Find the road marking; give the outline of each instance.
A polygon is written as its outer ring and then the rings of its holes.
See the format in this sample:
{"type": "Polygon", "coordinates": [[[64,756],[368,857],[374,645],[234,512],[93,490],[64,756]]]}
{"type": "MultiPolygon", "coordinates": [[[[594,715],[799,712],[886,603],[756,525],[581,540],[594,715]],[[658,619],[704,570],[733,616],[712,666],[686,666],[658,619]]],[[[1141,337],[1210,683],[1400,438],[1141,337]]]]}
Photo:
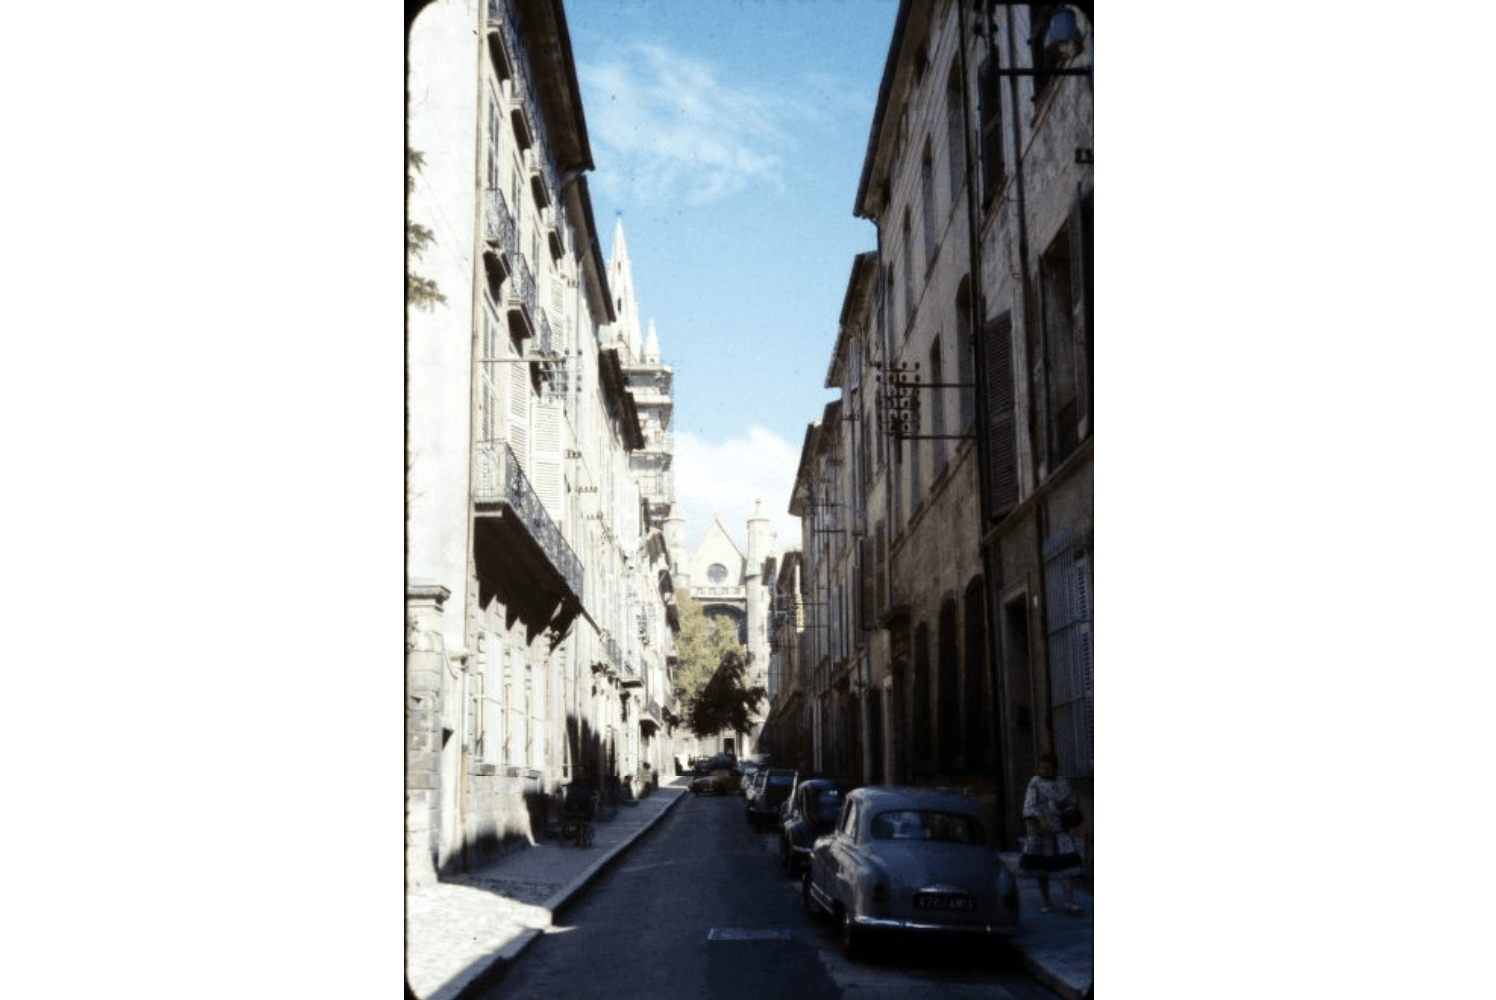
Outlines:
{"type": "Polygon", "coordinates": [[[724,928],[714,927],[709,930],[708,940],[792,940],[791,930],[786,928],[766,929],[724,928]]]}

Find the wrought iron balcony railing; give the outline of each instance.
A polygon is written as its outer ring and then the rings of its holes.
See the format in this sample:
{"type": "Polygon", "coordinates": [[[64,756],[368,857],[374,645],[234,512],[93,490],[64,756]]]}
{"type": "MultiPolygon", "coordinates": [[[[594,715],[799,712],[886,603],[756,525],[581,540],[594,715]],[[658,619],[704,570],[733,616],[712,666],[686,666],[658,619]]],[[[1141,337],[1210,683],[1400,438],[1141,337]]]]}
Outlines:
{"type": "Polygon", "coordinates": [[[538,310],[536,286],[524,254],[516,254],[512,266],[512,275],[507,284],[505,308],[509,314],[511,327],[521,339],[535,336],[537,327],[536,320],[538,310]],[[516,321],[521,327],[515,331],[516,321]]]}
{"type": "Polygon", "coordinates": [[[517,225],[502,191],[497,189],[488,189],[485,202],[484,223],[484,235],[485,241],[498,243],[511,262],[519,256],[519,241],[517,225]]]}
{"type": "Polygon", "coordinates": [[[508,443],[496,442],[480,446],[478,475],[474,487],[474,501],[478,504],[504,503],[516,516],[575,596],[583,594],[583,570],[582,563],[565,539],[529,482],[508,443]]]}

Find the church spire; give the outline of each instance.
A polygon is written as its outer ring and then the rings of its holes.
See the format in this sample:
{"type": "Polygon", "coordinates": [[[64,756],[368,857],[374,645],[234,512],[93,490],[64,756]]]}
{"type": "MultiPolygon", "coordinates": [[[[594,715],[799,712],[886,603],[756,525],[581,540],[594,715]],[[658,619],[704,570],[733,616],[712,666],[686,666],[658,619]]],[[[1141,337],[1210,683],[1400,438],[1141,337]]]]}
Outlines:
{"type": "Polygon", "coordinates": [[[644,348],[644,362],[651,364],[658,364],[660,360],[660,355],[658,339],[654,320],[650,319],[648,326],[648,330],[644,348]]]}

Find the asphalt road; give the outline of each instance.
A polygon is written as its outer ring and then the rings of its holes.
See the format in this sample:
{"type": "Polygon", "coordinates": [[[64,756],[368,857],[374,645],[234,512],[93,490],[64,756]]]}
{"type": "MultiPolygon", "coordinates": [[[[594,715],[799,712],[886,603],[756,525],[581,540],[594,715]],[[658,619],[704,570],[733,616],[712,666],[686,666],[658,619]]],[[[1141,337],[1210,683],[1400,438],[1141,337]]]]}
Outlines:
{"type": "Polygon", "coordinates": [[[868,963],[852,963],[840,956],[833,927],[805,916],[797,885],[779,868],[776,836],[748,825],[741,796],[685,798],[659,825],[630,849],[566,911],[557,915],[553,930],[531,946],[511,970],[479,996],[487,1000],[639,1000],[830,1000],[834,998],[881,1000],[914,996],[1007,1000],[1054,1000],[1054,996],[1028,978],[1002,949],[914,945],[884,948],[868,963]]]}

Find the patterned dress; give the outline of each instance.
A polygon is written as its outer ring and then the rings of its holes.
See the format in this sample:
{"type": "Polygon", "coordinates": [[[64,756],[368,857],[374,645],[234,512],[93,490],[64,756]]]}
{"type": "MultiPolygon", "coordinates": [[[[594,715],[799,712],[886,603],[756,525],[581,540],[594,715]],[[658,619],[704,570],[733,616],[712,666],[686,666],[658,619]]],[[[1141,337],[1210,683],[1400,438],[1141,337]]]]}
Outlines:
{"type": "Polygon", "coordinates": [[[1023,818],[1037,821],[1040,831],[1037,835],[1026,836],[1019,864],[1020,870],[1032,874],[1064,879],[1079,877],[1082,872],[1082,860],[1074,840],[1064,829],[1060,818],[1061,810],[1076,803],[1066,779],[1049,779],[1035,775],[1028,785],[1023,808],[1023,818]]]}

